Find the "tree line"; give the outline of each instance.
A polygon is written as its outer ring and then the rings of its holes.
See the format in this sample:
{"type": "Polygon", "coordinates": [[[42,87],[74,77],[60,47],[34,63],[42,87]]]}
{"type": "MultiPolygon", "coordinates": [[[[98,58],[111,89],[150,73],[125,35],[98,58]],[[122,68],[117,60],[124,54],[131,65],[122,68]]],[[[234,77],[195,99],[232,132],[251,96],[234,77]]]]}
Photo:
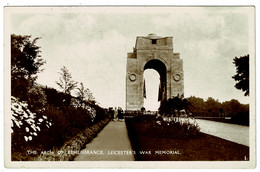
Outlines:
{"type": "Polygon", "coordinates": [[[194,116],[200,116],[219,117],[223,117],[225,116],[230,117],[234,116],[238,113],[245,113],[249,111],[249,105],[247,104],[241,104],[238,100],[234,99],[232,99],[229,101],[219,102],[218,100],[211,97],[209,97],[205,100],[201,98],[193,96],[190,96],[190,97],[186,99],[190,102],[190,106],[189,107],[194,116]]]}

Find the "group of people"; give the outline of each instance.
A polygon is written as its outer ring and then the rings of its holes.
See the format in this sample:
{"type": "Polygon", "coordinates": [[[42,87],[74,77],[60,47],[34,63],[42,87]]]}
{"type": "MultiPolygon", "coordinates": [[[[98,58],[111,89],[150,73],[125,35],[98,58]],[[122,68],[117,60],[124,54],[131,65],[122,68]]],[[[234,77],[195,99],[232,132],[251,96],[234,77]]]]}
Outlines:
{"type": "Polygon", "coordinates": [[[113,109],[114,108],[109,108],[109,113],[111,116],[111,120],[116,121],[123,121],[123,111],[121,107],[116,107],[113,109]]]}

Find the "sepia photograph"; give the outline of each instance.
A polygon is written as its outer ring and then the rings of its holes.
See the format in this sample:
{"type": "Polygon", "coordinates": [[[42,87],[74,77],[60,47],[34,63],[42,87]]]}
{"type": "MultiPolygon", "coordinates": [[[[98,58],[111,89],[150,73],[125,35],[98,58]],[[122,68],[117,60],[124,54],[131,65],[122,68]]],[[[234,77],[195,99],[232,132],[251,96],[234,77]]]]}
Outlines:
{"type": "Polygon", "coordinates": [[[4,127],[5,166],[18,168],[23,167],[52,167],[97,168],[101,167],[118,168],[256,168],[255,113],[255,6],[15,6],[5,6],[4,11],[4,92],[5,100],[4,127]]]}

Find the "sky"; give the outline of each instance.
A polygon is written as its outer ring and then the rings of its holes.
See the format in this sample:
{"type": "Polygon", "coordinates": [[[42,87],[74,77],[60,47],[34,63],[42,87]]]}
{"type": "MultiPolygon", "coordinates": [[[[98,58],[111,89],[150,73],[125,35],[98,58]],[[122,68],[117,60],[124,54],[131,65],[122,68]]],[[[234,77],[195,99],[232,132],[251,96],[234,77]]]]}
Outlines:
{"type": "MultiPolygon", "coordinates": [[[[168,8],[159,7],[155,8],[149,7],[116,7],[112,8],[102,7],[78,8],[80,7],[62,8],[47,7],[43,8],[17,8],[10,9],[10,19],[8,25],[7,34],[28,35],[41,38],[37,43],[41,48],[41,54],[46,62],[43,66],[44,71],[38,74],[37,83],[59,89],[55,82],[60,78],[59,73],[62,66],[66,66],[71,73],[74,80],[82,83],[91,90],[98,103],[103,107],[125,107],[126,56],[128,52],[132,52],[137,36],[146,36],[150,33],[154,33],[159,36],[173,36],[173,51],[180,54],[180,58],[183,59],[184,77],[184,96],[188,97],[192,95],[206,99],[211,96],[221,102],[236,99],[243,103],[249,103],[250,98],[244,96],[243,92],[234,88],[235,82],[231,77],[236,74],[236,69],[233,63],[233,58],[249,54],[253,58],[252,47],[253,19],[251,13],[254,9],[243,7],[175,7],[168,8]]],[[[146,70],[144,74],[147,92],[147,98],[144,103],[146,109],[155,110],[160,106],[157,101],[159,81],[159,74],[154,70],[146,70]]]]}

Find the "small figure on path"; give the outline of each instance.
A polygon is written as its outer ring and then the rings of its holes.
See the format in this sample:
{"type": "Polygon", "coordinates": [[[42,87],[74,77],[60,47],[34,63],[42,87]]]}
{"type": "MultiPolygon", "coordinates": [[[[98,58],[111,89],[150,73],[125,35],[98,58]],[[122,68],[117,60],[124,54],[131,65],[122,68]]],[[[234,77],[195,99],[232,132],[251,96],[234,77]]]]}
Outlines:
{"type": "Polygon", "coordinates": [[[115,119],[114,118],[114,112],[112,107],[109,107],[109,115],[111,115],[111,120],[115,119]]]}
{"type": "Polygon", "coordinates": [[[146,110],[145,107],[142,107],[141,110],[142,115],[144,115],[146,110]]]}
{"type": "Polygon", "coordinates": [[[118,111],[116,107],[115,106],[114,115],[114,120],[115,122],[118,118],[118,111]]]}
{"type": "Polygon", "coordinates": [[[123,121],[123,115],[122,108],[120,106],[118,109],[118,117],[119,121],[123,121]]]}

